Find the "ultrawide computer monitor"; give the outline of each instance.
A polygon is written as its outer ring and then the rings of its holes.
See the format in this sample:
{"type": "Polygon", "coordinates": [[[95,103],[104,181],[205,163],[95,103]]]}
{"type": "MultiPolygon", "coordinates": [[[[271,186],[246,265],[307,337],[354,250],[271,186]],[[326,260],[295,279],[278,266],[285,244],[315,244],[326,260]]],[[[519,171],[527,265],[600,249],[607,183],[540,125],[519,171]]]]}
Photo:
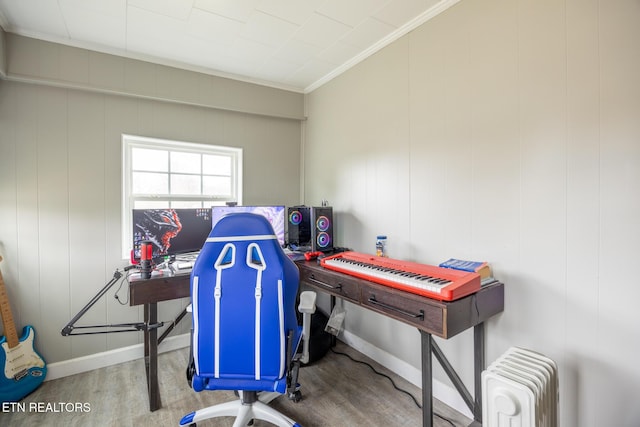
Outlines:
{"type": "Polygon", "coordinates": [[[166,209],[133,209],[133,259],[140,260],[140,246],[142,241],[151,241],[153,245],[153,258],[199,251],[202,247],[212,228],[211,215],[211,208],[170,208],[166,209]]]}

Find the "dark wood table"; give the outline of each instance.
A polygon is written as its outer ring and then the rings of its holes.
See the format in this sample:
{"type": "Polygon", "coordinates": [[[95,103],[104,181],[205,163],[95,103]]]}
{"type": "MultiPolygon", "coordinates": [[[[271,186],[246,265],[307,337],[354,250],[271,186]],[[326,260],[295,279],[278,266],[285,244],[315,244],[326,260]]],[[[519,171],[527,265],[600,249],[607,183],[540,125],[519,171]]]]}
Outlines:
{"type": "Polygon", "coordinates": [[[403,291],[321,267],[316,261],[298,261],[301,283],[323,292],[350,302],[416,327],[421,335],[422,392],[423,410],[423,427],[433,426],[432,379],[432,354],[436,358],[473,414],[474,420],[471,426],[482,426],[481,373],[485,369],[484,351],[484,321],[504,310],[504,284],[497,282],[483,287],[476,293],[451,302],[440,301],[403,291]],[[437,344],[433,339],[432,335],[448,339],[471,327],[474,327],[474,396],[473,398],[437,344]]]}
{"type": "Polygon", "coordinates": [[[154,276],[150,279],[142,279],[138,276],[134,275],[129,278],[129,286],[130,306],[144,305],[144,322],[146,326],[144,330],[144,356],[149,398],[150,411],[155,411],[161,407],[161,400],[158,382],[158,345],[170,331],[186,314],[186,310],[179,314],[175,320],[159,339],[158,334],[157,302],[177,299],[190,296],[190,273],[169,274],[168,272],[162,275],[154,276]]]}

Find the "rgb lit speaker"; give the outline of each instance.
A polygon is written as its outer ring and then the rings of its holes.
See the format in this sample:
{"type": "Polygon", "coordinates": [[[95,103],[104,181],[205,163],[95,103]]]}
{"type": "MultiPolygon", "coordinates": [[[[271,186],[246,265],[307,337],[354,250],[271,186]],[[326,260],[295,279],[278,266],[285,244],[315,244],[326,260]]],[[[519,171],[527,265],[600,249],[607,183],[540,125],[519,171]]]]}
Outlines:
{"type": "Polygon", "coordinates": [[[301,247],[311,247],[311,228],[310,226],[311,208],[304,206],[288,207],[288,240],[289,244],[301,247]]]}
{"type": "Polygon", "coordinates": [[[311,243],[312,251],[329,251],[333,249],[333,220],[332,207],[312,207],[310,220],[311,224],[311,243]]]}

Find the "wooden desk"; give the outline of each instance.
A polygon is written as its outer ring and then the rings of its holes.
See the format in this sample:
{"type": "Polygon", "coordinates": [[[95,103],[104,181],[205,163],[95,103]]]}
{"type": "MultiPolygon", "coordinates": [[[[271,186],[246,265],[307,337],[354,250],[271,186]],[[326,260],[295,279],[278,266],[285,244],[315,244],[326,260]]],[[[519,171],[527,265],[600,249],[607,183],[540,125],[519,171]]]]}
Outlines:
{"type": "Polygon", "coordinates": [[[301,282],[313,288],[390,317],[418,328],[421,334],[422,374],[423,427],[433,426],[432,381],[432,354],[435,356],[474,415],[472,426],[480,426],[482,421],[481,374],[485,367],[484,356],[484,321],[503,310],[504,304],[504,284],[496,283],[484,287],[476,293],[451,302],[439,301],[402,291],[321,267],[316,261],[298,261],[301,282]],[[432,337],[432,334],[445,339],[450,338],[471,327],[474,328],[474,399],[469,392],[432,337]]]}
{"type": "MultiPolygon", "coordinates": [[[[144,322],[147,326],[144,330],[144,349],[145,365],[148,388],[150,411],[155,411],[161,407],[161,400],[158,383],[158,345],[169,331],[165,332],[159,340],[158,335],[158,329],[152,326],[157,324],[157,302],[181,298],[190,296],[190,273],[182,273],[177,275],[155,276],[150,279],[142,279],[135,276],[129,277],[129,288],[130,306],[144,305],[144,322]]],[[[174,323],[178,322],[185,315],[183,310],[174,323]]]]}
{"type": "MultiPolygon", "coordinates": [[[[435,356],[474,415],[474,425],[481,425],[482,414],[480,374],[484,368],[484,321],[503,310],[504,302],[504,284],[498,283],[488,286],[474,294],[452,302],[442,302],[405,292],[323,268],[314,261],[298,261],[301,282],[315,289],[346,300],[416,327],[421,332],[422,358],[423,427],[433,426],[432,385],[432,371],[431,354],[435,356]],[[474,328],[474,400],[431,336],[435,335],[445,339],[450,338],[471,327],[474,328]]],[[[130,306],[144,305],[144,322],[147,326],[157,324],[157,302],[190,297],[190,273],[173,275],[157,276],[150,279],[130,278],[130,306]]],[[[161,407],[161,399],[158,384],[158,345],[162,338],[158,339],[157,328],[144,329],[144,353],[150,405],[150,410],[155,411],[161,407]]]]}

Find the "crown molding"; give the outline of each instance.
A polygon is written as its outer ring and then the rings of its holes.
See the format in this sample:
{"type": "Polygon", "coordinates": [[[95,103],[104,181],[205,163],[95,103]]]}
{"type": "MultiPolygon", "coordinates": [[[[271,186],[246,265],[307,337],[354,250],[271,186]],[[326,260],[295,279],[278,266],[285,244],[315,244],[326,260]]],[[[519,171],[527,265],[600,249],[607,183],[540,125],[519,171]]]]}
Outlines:
{"type": "Polygon", "coordinates": [[[438,3],[424,12],[395,31],[386,36],[370,47],[313,83],[304,89],[304,93],[307,94],[327,83],[379,51],[433,18],[451,7],[462,0],[445,0],[438,3]]]}

